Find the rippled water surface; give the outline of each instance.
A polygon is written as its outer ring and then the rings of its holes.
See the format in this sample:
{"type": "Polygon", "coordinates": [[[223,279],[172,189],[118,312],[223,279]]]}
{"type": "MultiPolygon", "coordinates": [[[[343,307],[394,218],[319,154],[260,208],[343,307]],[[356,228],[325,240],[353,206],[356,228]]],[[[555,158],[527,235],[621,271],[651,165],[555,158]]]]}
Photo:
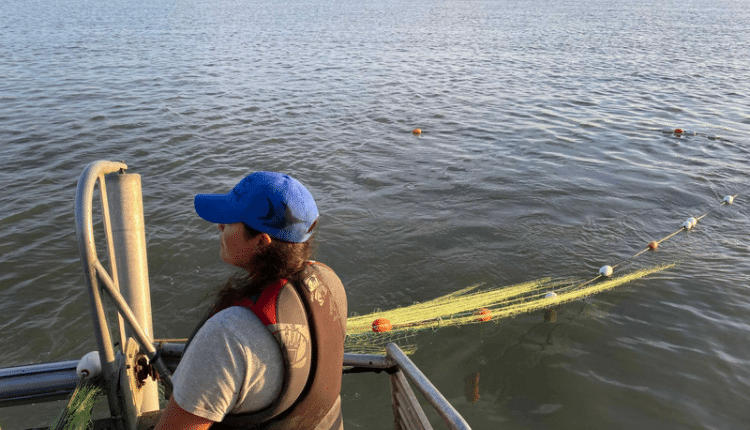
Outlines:
{"type": "MultiPolygon", "coordinates": [[[[476,429],[514,428],[743,428],[750,419],[749,232],[750,35],[745,1],[522,1],[518,0],[434,1],[169,1],[5,0],[0,7],[0,367],[74,359],[95,348],[75,239],[73,207],[77,178],[88,163],[100,159],[122,160],[142,176],[155,330],[159,337],[185,337],[198,317],[204,293],[229,273],[218,259],[217,231],[193,214],[192,199],[196,192],[224,192],[249,171],[274,170],[293,174],[311,189],[322,212],[317,258],[333,266],[347,285],[350,311],[360,314],[424,301],[477,283],[497,287],[546,277],[588,279],[603,265],[630,257],[651,241],[676,231],[686,217],[709,213],[692,232],[679,234],[630,264],[631,269],[678,261],[676,268],[560,308],[555,323],[545,323],[541,314],[419,334],[409,341],[419,347],[413,359],[476,429]],[[719,206],[722,196],[738,194],[734,206],[719,206]]],[[[346,428],[378,429],[391,427],[386,377],[382,375],[346,375],[343,396],[346,428]]],[[[48,425],[63,405],[53,404],[0,409],[2,429],[48,425]]]]}

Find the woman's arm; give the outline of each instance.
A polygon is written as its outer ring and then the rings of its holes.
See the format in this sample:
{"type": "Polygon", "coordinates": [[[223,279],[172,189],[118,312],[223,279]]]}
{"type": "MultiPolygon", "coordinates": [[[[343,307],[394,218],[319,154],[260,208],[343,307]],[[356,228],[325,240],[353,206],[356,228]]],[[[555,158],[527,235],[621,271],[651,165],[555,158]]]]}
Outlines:
{"type": "Polygon", "coordinates": [[[168,402],[154,430],[207,430],[214,422],[205,418],[197,416],[184,410],[175,402],[172,396],[168,402]]]}

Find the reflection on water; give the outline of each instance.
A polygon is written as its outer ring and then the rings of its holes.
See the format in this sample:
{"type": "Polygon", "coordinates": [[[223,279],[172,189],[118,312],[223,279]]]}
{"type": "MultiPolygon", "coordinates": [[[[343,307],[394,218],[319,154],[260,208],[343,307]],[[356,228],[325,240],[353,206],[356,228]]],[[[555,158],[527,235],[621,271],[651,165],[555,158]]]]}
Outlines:
{"type": "Polygon", "coordinates": [[[464,389],[465,396],[468,403],[475,403],[481,398],[479,388],[480,372],[476,371],[467,375],[465,384],[464,389]]]}

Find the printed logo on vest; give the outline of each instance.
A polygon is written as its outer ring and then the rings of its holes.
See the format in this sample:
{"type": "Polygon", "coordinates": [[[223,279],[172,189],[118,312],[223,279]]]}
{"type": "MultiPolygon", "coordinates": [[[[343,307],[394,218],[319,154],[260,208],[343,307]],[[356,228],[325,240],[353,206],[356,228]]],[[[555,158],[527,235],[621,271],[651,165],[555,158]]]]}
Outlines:
{"type": "Polygon", "coordinates": [[[311,301],[316,302],[321,306],[324,304],[326,290],[324,288],[320,288],[321,284],[316,275],[312,274],[303,281],[304,285],[310,293],[311,301]]]}
{"type": "Polygon", "coordinates": [[[309,330],[305,325],[285,324],[274,324],[270,326],[273,334],[284,348],[282,348],[286,357],[292,368],[304,367],[307,364],[308,356],[310,352],[310,337],[309,330]]]}

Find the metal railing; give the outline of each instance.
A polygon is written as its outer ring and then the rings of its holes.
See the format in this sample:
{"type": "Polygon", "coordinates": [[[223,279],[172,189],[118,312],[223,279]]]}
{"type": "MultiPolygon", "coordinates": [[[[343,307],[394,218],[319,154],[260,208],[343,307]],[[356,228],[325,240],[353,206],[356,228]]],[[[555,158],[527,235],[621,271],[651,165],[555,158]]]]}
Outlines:
{"type": "Polygon", "coordinates": [[[160,358],[152,342],[151,311],[145,263],[145,240],[143,230],[143,217],[140,184],[140,176],[125,174],[127,167],[123,162],[98,161],[89,164],[80,176],[77,188],[75,204],[76,236],[83,266],[84,277],[89,295],[94,331],[102,367],[102,372],[111,415],[122,428],[135,428],[134,416],[144,408],[148,410],[158,409],[158,393],[155,383],[139,400],[140,404],[132,405],[130,399],[123,400],[124,386],[121,382],[122,364],[115,355],[101,293],[102,289],[108,294],[118,311],[121,347],[125,348],[128,333],[135,338],[170,393],[172,388],[170,373],[160,358]],[[94,188],[98,185],[102,206],[102,218],[110,266],[110,273],[105,269],[99,260],[94,238],[93,217],[94,188]],[[116,198],[111,199],[106,189],[109,184],[116,198]],[[120,286],[125,287],[126,300],[120,290],[120,286]],[[135,305],[135,312],[128,303],[135,305]]]}
{"type": "Polygon", "coordinates": [[[11,367],[0,369],[0,407],[5,407],[65,399],[72,393],[78,382],[76,371],[78,360],[38,364],[11,367]]]}
{"type": "Polygon", "coordinates": [[[396,344],[391,343],[386,346],[386,356],[354,354],[345,354],[343,365],[362,369],[387,370],[390,375],[391,396],[394,419],[394,429],[399,430],[413,430],[432,429],[425,413],[411,388],[410,383],[414,385],[428,403],[432,406],[450,430],[469,430],[470,426],[450,403],[396,344]]]}

